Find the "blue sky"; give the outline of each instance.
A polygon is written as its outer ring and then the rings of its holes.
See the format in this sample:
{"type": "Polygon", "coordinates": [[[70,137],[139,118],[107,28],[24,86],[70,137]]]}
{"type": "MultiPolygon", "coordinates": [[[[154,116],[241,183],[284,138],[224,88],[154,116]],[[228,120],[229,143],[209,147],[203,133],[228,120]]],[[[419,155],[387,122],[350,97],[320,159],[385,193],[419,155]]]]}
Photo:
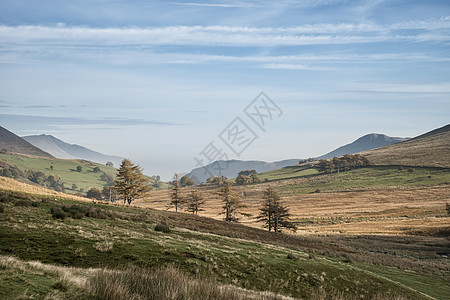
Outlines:
{"type": "Polygon", "coordinates": [[[143,166],[147,174],[159,174],[167,180],[174,172],[186,172],[195,167],[195,157],[213,140],[230,158],[272,160],[318,156],[368,133],[384,133],[391,136],[414,136],[449,123],[450,103],[450,3],[446,1],[322,0],[290,1],[95,1],[16,1],[2,0],[0,6],[0,125],[20,135],[49,133],[67,142],[79,144],[104,153],[127,157],[143,166]],[[258,138],[238,157],[217,137],[238,116],[254,130],[258,138]],[[268,122],[265,132],[256,126],[242,111],[263,90],[284,113],[268,122]]]}

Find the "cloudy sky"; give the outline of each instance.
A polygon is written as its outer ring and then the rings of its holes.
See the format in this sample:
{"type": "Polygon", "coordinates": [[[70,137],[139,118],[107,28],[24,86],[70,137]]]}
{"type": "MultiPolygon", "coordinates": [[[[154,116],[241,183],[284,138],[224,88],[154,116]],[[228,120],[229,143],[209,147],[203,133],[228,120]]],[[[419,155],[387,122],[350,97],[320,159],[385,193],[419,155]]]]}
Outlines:
{"type": "Polygon", "coordinates": [[[450,123],[450,5],[449,1],[360,0],[248,1],[149,1],[95,0],[61,1],[2,0],[0,6],[0,125],[20,135],[51,134],[67,142],[79,144],[104,153],[127,157],[143,166],[147,174],[160,174],[166,180],[175,172],[187,172],[196,166],[196,160],[211,143],[230,158],[255,159],[268,161],[318,156],[370,132],[404,137],[413,136],[450,123]],[[257,137],[238,155],[219,136],[238,117],[257,137]],[[267,118],[263,129],[243,111],[263,91],[279,109],[267,118]]]}

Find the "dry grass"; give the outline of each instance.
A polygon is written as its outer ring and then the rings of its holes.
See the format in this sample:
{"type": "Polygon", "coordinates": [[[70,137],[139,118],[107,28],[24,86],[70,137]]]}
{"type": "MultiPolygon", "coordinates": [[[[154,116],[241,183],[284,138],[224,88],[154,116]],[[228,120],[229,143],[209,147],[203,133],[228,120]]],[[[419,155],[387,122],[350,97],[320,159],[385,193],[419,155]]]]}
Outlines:
{"type": "Polygon", "coordinates": [[[58,192],[44,188],[40,186],[28,184],[9,178],[4,177],[0,177],[0,189],[11,191],[25,192],[25,193],[42,195],[74,200],[92,202],[92,200],[86,198],[68,194],[58,192]]]}
{"type": "MultiPolygon", "coordinates": [[[[450,227],[450,218],[446,217],[445,206],[446,202],[450,202],[450,186],[437,186],[435,187],[409,188],[382,188],[363,191],[304,194],[289,195],[283,197],[292,215],[292,219],[298,222],[299,226],[298,234],[338,233],[347,234],[411,234],[416,232],[433,233],[450,227]]],[[[259,212],[263,190],[270,184],[259,184],[236,188],[243,198],[243,202],[247,205],[244,212],[253,215],[249,217],[242,217],[241,222],[252,227],[261,228],[261,224],[256,222],[255,218],[259,212]]],[[[203,211],[199,215],[221,220],[222,203],[216,194],[217,187],[195,187],[200,190],[207,200],[203,211]]],[[[150,198],[136,201],[135,206],[166,210],[170,196],[168,191],[157,191],[151,193],[150,198]]],[[[297,183],[306,179],[293,179],[278,182],[277,187],[297,183]]],[[[183,193],[188,193],[191,188],[184,188],[183,193]]]]}
{"type": "MultiPolygon", "coordinates": [[[[174,267],[167,267],[155,269],[144,269],[132,267],[123,270],[89,269],[56,266],[35,261],[25,261],[9,256],[0,256],[0,268],[18,271],[24,274],[34,274],[40,276],[48,274],[59,278],[54,286],[55,290],[47,294],[44,299],[67,299],[67,295],[74,296],[70,293],[76,292],[78,299],[132,300],[145,299],[165,300],[174,299],[194,300],[199,299],[219,299],[242,300],[246,299],[265,300],[290,300],[294,298],[279,295],[269,292],[260,292],[244,289],[230,285],[223,285],[212,279],[203,279],[197,276],[190,276],[174,267]],[[64,295],[59,291],[65,291],[64,295]]],[[[33,299],[39,298],[43,296],[34,294],[26,289],[18,299],[33,299]]]]}
{"type": "Polygon", "coordinates": [[[229,285],[222,285],[214,280],[208,280],[202,279],[196,276],[189,276],[173,266],[153,270],[132,268],[120,271],[101,270],[89,283],[89,288],[92,293],[96,295],[96,299],[115,300],[128,299],[132,300],[143,299],[168,300],[175,299],[206,299],[225,299],[236,300],[253,299],[257,300],[284,299],[288,300],[293,298],[281,296],[266,292],[257,292],[246,290],[229,285]]]}

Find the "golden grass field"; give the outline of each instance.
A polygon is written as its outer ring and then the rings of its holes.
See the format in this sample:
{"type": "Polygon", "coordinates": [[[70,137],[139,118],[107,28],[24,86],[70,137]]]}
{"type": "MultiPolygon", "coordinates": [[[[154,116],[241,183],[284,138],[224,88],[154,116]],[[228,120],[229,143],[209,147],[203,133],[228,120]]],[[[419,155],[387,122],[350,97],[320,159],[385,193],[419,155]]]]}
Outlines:
{"type": "Polygon", "coordinates": [[[73,195],[64,193],[57,192],[37,185],[33,185],[21,182],[10,178],[4,177],[0,177],[0,189],[27,193],[58,197],[66,199],[76,200],[83,201],[93,201],[86,198],[73,195]]]}
{"type": "MultiPolygon", "coordinates": [[[[450,186],[443,186],[412,188],[373,188],[363,191],[319,193],[282,196],[285,203],[290,209],[292,219],[300,224],[296,234],[413,234],[417,233],[431,235],[450,227],[450,220],[445,213],[445,204],[450,201],[450,186]]],[[[234,188],[240,193],[242,200],[247,206],[243,211],[252,215],[251,217],[243,217],[240,222],[253,227],[262,227],[255,218],[261,205],[262,191],[267,188],[270,183],[236,187],[234,188]]],[[[219,188],[203,186],[205,187],[196,187],[207,200],[203,210],[199,215],[217,219],[223,218],[220,198],[215,193],[219,188]]],[[[162,210],[175,208],[168,206],[171,191],[152,191],[147,198],[135,201],[137,206],[162,210]]],[[[192,188],[182,188],[183,194],[187,195],[192,188]]],[[[282,184],[287,184],[284,180],[282,184]]]]}

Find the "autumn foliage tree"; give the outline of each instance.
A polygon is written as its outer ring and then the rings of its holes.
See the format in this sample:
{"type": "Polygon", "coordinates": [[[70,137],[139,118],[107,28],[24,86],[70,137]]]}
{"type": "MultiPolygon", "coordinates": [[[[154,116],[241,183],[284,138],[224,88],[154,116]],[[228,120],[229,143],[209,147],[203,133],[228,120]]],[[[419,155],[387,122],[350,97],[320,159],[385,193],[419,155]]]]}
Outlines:
{"type": "Polygon", "coordinates": [[[271,187],[268,187],[264,192],[263,200],[264,198],[263,204],[260,210],[260,215],[256,218],[260,221],[264,222],[264,226],[270,231],[280,232],[282,228],[286,228],[295,230],[296,226],[289,220],[290,214],[288,208],[285,206],[277,192],[271,187]]]}
{"type": "Polygon", "coordinates": [[[87,195],[86,195],[88,198],[100,200],[102,199],[102,193],[98,188],[94,187],[92,187],[87,191],[87,195]]]}
{"type": "Polygon", "coordinates": [[[226,180],[222,187],[216,194],[223,197],[223,214],[225,214],[225,222],[238,222],[237,214],[246,215],[239,211],[246,206],[241,202],[239,195],[234,191],[230,182],[226,180]]]}
{"type": "Polygon", "coordinates": [[[129,159],[124,159],[117,173],[117,177],[115,181],[114,188],[119,196],[123,198],[124,203],[128,203],[130,205],[133,200],[143,197],[151,188],[149,185],[148,179],[144,177],[142,172],[142,168],[138,165],[133,164],[129,159]]]}

